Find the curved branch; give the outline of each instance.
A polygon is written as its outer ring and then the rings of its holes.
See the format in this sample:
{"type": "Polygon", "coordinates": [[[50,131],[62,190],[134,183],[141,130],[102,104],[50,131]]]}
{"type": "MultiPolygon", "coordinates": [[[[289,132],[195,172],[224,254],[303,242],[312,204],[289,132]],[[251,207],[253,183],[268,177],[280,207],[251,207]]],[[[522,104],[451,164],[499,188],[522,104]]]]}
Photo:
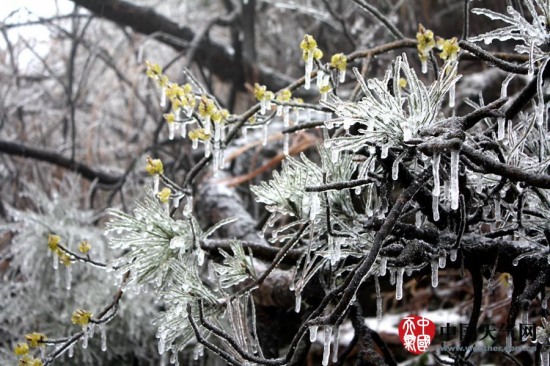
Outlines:
{"type": "Polygon", "coordinates": [[[29,158],[50,163],[75,172],[81,175],[86,179],[91,181],[96,180],[101,184],[112,186],[120,184],[122,181],[122,176],[114,176],[94,169],[82,163],[74,161],[55,152],[36,148],[10,141],[0,140],[0,154],[4,154],[29,158]]]}

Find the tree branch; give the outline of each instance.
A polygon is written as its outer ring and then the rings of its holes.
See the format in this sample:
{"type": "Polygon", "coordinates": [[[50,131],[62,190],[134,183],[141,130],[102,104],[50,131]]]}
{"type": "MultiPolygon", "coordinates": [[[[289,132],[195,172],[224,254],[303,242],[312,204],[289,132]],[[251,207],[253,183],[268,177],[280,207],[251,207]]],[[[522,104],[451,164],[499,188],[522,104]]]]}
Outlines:
{"type": "Polygon", "coordinates": [[[4,154],[33,159],[50,163],[75,172],[81,175],[86,179],[91,181],[96,180],[101,184],[106,185],[119,185],[122,181],[122,176],[114,176],[94,169],[82,163],[74,161],[55,152],[36,148],[13,142],[10,141],[0,140],[0,154],[4,154]]]}

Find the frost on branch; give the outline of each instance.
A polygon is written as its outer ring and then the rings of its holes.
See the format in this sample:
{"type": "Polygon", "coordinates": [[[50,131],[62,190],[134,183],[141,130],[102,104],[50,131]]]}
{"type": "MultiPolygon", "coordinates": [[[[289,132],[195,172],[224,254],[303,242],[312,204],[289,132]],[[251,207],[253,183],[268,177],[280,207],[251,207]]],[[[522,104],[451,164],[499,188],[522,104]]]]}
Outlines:
{"type": "Polygon", "coordinates": [[[460,77],[456,73],[457,62],[451,61],[443,66],[444,72],[440,73],[439,79],[427,86],[419,79],[415,71],[409,66],[406,55],[397,58],[393,67],[386,72],[383,79],[369,79],[363,86],[365,97],[357,102],[345,102],[335,98],[330,106],[338,118],[329,122],[333,124],[340,124],[345,125],[360,124],[359,136],[348,136],[332,139],[332,146],[338,149],[345,149],[356,150],[366,145],[375,144],[381,148],[401,147],[412,138],[417,137],[420,130],[432,126],[436,121],[446,95],[460,77]],[[406,81],[407,88],[403,89],[399,82],[403,77],[406,81]]]}

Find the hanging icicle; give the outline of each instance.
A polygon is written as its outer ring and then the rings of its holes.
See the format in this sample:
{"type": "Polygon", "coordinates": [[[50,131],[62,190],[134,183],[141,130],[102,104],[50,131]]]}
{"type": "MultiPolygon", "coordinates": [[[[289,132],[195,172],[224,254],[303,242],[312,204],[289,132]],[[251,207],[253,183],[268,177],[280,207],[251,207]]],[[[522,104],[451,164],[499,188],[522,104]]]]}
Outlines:
{"type": "Polygon", "coordinates": [[[328,325],[324,326],[324,340],[322,366],[327,366],[329,362],[330,350],[330,346],[332,339],[332,326],[328,325]]]}
{"type": "Polygon", "coordinates": [[[382,317],[383,305],[383,298],[382,300],[380,285],[378,276],[374,276],[375,281],[376,299],[376,312],[377,320],[380,321],[382,317]]]}
{"type": "Polygon", "coordinates": [[[316,341],[317,337],[318,327],[318,325],[314,325],[309,327],[309,338],[312,343],[316,341]]]}
{"type": "Polygon", "coordinates": [[[456,210],[459,206],[459,158],[460,150],[451,150],[451,163],[450,186],[450,191],[451,209],[456,210]]]}
{"type": "Polygon", "coordinates": [[[403,296],[403,278],[405,269],[403,267],[399,267],[398,269],[397,267],[396,280],[396,300],[401,300],[403,296]]]}
{"type": "Polygon", "coordinates": [[[436,288],[438,285],[438,265],[439,265],[438,261],[433,260],[432,262],[431,260],[431,279],[432,287],[436,288]]]}

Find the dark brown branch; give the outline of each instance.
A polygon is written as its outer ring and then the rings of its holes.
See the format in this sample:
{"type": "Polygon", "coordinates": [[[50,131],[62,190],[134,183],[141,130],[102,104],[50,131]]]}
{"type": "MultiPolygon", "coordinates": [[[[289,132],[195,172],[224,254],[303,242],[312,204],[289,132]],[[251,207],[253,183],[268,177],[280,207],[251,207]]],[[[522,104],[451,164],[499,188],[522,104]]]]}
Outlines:
{"type": "MultiPolygon", "coordinates": [[[[76,4],[87,9],[99,17],[105,18],[123,26],[128,26],[136,32],[148,35],[155,35],[156,39],[178,51],[186,49],[195,38],[195,33],[190,27],[180,26],[169,18],[158,13],[152,8],[138,6],[124,0],[71,0],[76,4]]],[[[196,50],[195,57],[197,62],[210,70],[223,80],[234,81],[238,74],[234,70],[241,70],[243,66],[233,56],[231,50],[221,44],[212,41],[207,38],[202,38],[196,50]]],[[[290,79],[268,67],[259,66],[259,82],[268,86],[269,90],[278,90],[290,83],[290,79]]],[[[253,65],[244,65],[250,67],[253,65]]]]}
{"type": "Polygon", "coordinates": [[[55,152],[36,148],[13,142],[10,141],[0,140],[0,154],[5,154],[24,157],[46,162],[56,165],[75,172],[81,175],[86,179],[91,181],[96,180],[101,184],[106,185],[117,185],[122,181],[122,177],[110,175],[92,168],[82,163],[74,161],[55,152]]]}

